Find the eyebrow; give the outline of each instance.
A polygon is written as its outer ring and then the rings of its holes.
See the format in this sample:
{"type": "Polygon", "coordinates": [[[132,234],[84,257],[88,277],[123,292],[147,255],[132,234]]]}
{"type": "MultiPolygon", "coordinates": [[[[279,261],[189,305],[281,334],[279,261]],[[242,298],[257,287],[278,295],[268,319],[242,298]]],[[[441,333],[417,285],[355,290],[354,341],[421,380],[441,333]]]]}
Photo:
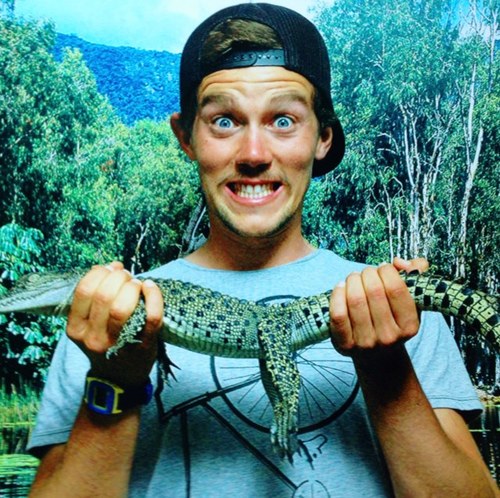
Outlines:
{"type": "Polygon", "coordinates": [[[234,103],[234,98],[228,95],[220,94],[211,94],[204,96],[199,105],[200,109],[204,107],[211,104],[226,105],[230,105],[234,103]]]}
{"type": "MultiPolygon", "coordinates": [[[[292,90],[282,94],[271,97],[269,104],[274,105],[281,105],[294,103],[296,102],[301,103],[307,106],[312,104],[312,100],[300,92],[297,92],[292,90]]],[[[224,106],[229,106],[234,105],[235,99],[230,95],[213,93],[215,94],[205,95],[201,101],[199,107],[202,108],[211,104],[216,104],[224,106]]]]}
{"type": "Polygon", "coordinates": [[[274,105],[279,105],[297,103],[295,102],[301,103],[307,106],[312,104],[312,99],[310,99],[302,93],[298,92],[292,90],[282,94],[274,96],[270,99],[270,103],[274,105]]]}

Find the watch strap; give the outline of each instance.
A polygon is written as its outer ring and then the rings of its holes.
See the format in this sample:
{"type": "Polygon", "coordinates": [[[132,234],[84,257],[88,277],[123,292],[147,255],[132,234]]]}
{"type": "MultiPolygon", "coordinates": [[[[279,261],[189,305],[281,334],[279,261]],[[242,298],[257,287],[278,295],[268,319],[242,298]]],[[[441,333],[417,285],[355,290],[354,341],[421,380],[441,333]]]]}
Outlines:
{"type": "Polygon", "coordinates": [[[152,398],[153,392],[153,387],[150,380],[141,386],[124,388],[108,380],[94,376],[89,373],[86,378],[84,400],[88,407],[93,411],[100,414],[108,415],[112,415],[121,413],[125,410],[149,403],[152,398]]]}

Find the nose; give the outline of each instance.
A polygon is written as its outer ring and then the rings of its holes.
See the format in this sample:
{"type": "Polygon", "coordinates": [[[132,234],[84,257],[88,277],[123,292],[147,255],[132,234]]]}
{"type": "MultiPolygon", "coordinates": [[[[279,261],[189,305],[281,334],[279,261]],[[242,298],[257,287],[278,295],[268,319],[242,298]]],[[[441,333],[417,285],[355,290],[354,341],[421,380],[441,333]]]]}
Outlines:
{"type": "Polygon", "coordinates": [[[265,135],[265,131],[257,126],[248,126],[241,135],[239,147],[237,155],[235,159],[237,168],[242,172],[249,174],[256,174],[268,168],[272,161],[272,155],[265,135]]]}

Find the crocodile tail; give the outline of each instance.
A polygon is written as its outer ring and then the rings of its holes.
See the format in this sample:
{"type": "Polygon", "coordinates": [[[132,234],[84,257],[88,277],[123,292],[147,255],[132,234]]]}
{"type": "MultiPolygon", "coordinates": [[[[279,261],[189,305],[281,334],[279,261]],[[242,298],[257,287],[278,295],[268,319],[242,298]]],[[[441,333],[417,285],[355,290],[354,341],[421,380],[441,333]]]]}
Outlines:
{"type": "Polygon", "coordinates": [[[402,273],[401,275],[414,299],[419,309],[424,310],[438,311],[463,321],[478,330],[483,337],[496,349],[500,351],[500,301],[499,296],[489,295],[481,291],[472,289],[466,284],[447,279],[441,276],[424,273],[412,272],[408,274],[402,273]]]}

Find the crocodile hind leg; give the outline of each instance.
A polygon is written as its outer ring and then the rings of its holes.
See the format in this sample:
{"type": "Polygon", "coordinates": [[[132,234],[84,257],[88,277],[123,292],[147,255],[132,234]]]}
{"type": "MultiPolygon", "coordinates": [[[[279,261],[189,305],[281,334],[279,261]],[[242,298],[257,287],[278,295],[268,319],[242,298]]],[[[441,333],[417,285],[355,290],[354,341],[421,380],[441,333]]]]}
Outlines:
{"type": "Polygon", "coordinates": [[[261,376],[264,387],[272,405],[274,417],[271,429],[271,441],[278,454],[282,457],[286,456],[291,460],[298,447],[297,439],[298,421],[298,406],[300,382],[300,378],[296,363],[290,350],[291,325],[282,315],[264,319],[259,324],[258,331],[260,344],[264,353],[264,359],[260,361],[261,376]]]}

